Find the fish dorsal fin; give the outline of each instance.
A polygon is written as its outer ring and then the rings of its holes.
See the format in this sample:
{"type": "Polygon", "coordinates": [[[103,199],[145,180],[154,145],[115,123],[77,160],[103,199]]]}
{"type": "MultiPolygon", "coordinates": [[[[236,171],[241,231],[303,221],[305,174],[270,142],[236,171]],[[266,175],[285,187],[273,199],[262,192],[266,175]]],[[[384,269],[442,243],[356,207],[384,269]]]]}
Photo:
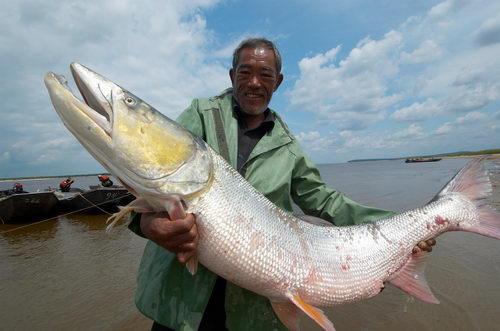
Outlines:
{"type": "Polygon", "coordinates": [[[404,266],[393,276],[388,281],[393,285],[412,296],[424,302],[429,303],[438,304],[439,300],[434,295],[430,289],[425,278],[424,272],[425,270],[425,260],[428,253],[422,252],[416,254],[412,254],[410,258],[404,266]]]}
{"type": "Polygon", "coordinates": [[[298,331],[301,329],[299,324],[300,320],[297,306],[290,302],[271,302],[272,307],[274,311],[280,320],[289,330],[294,331],[298,331]]]}
{"type": "Polygon", "coordinates": [[[330,227],[335,226],[335,225],[323,219],[316,217],[308,215],[293,215],[300,219],[308,223],[319,226],[330,227]]]}
{"type": "Polygon", "coordinates": [[[287,296],[293,303],[297,307],[301,310],[312,319],[326,331],[335,331],[333,324],[324,313],[322,310],[307,303],[298,295],[288,294],[287,296]]]}

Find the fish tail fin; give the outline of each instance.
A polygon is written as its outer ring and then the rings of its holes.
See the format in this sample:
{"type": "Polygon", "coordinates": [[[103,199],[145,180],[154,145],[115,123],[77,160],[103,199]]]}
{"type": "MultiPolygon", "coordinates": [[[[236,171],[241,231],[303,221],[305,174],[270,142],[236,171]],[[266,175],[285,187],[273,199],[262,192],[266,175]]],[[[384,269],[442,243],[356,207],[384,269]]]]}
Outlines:
{"type": "Polygon", "coordinates": [[[470,201],[475,201],[483,199],[491,195],[492,190],[492,186],[487,172],[484,168],[484,164],[485,158],[478,158],[471,161],[454,176],[437,195],[434,200],[435,200],[453,192],[457,192],[467,197],[470,201]]]}
{"type": "Polygon", "coordinates": [[[477,158],[470,162],[451,179],[450,181],[436,197],[439,198],[447,194],[454,192],[460,193],[471,201],[476,207],[477,217],[472,219],[471,222],[463,222],[459,224],[457,230],[472,232],[493,238],[500,239],[500,213],[485,203],[485,199],[491,195],[492,191],[492,185],[488,174],[484,167],[485,158],[477,158]]]}
{"type": "Polygon", "coordinates": [[[472,232],[496,239],[500,239],[500,213],[487,205],[483,205],[478,207],[478,219],[476,223],[472,225],[466,224],[459,226],[460,230],[472,232]]]}

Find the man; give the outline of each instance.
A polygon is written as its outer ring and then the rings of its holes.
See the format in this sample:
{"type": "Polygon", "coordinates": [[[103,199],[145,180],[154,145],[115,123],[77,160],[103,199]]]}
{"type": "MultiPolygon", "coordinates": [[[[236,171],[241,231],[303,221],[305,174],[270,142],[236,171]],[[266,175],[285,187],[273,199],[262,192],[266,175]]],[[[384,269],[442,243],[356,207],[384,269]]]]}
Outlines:
{"type": "Polygon", "coordinates": [[[69,192],[71,188],[71,186],[74,182],[75,181],[70,178],[68,176],[68,178],[60,182],[59,187],[60,185],[60,190],[63,192],[69,192]]]}
{"type": "Polygon", "coordinates": [[[27,191],[24,191],[23,186],[21,183],[17,182],[13,185],[12,193],[13,191],[13,194],[28,193],[27,191]]]}
{"type": "Polygon", "coordinates": [[[110,176],[104,175],[98,175],[98,178],[100,182],[103,187],[112,187],[113,185],[113,183],[109,177],[110,176]]]}
{"type": "MultiPolygon", "coordinates": [[[[216,150],[256,188],[280,208],[292,212],[292,200],[307,214],[320,217],[338,225],[355,224],[374,220],[391,215],[392,212],[374,209],[360,205],[328,187],[322,182],[317,169],[303,153],[297,142],[277,114],[267,107],[272,96],[283,80],[280,55],[273,43],[265,39],[247,39],[239,45],[233,54],[233,65],[229,73],[233,87],[215,97],[208,99],[197,99],[178,117],[178,122],[194,134],[201,137],[216,150]]],[[[265,298],[227,282],[200,265],[196,275],[191,276],[183,265],[195,254],[198,241],[195,215],[189,214],[183,219],[171,219],[165,214],[151,214],[135,215],[129,228],[150,240],[146,246],[139,271],[136,303],[139,310],[155,321],[152,330],[270,330],[285,329],[272,310],[269,301],[265,298]]],[[[423,249],[428,247],[426,243],[422,243],[423,249]]]]}

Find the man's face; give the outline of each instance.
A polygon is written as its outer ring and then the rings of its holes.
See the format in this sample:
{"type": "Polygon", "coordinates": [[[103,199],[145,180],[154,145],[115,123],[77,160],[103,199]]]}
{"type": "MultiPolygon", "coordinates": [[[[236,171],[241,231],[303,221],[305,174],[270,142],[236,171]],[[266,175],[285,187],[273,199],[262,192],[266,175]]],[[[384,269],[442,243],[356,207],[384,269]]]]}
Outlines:
{"type": "Polygon", "coordinates": [[[234,68],[230,70],[230,77],[233,85],[234,95],[240,106],[242,111],[250,115],[258,115],[264,112],[267,108],[273,93],[281,83],[283,75],[277,72],[274,51],[264,47],[257,48],[245,48],[240,51],[239,57],[239,61],[234,68]]]}

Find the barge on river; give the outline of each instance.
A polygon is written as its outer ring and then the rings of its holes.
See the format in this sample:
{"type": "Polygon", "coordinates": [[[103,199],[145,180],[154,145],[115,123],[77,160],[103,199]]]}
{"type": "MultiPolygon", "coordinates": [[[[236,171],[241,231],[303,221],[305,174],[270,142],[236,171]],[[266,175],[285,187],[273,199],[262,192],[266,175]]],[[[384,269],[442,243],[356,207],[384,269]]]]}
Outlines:
{"type": "Polygon", "coordinates": [[[0,224],[17,223],[25,223],[37,221],[69,213],[112,213],[118,211],[118,206],[127,204],[132,201],[135,197],[131,194],[122,186],[105,187],[99,186],[90,186],[90,190],[85,190],[74,188],[67,192],[61,192],[58,190],[30,193],[12,193],[6,190],[0,200],[0,224]]]}
{"type": "Polygon", "coordinates": [[[23,223],[41,220],[57,215],[58,210],[59,200],[53,191],[48,192],[22,193],[11,194],[0,198],[0,223],[23,223]]]}
{"type": "Polygon", "coordinates": [[[122,186],[103,187],[101,186],[90,186],[90,190],[72,193],[72,191],[64,193],[65,197],[61,199],[59,208],[62,213],[78,212],[87,213],[102,213],[100,212],[112,213],[117,211],[119,206],[126,205],[136,198],[122,186]]]}
{"type": "Polygon", "coordinates": [[[436,162],[441,160],[441,158],[427,158],[418,157],[414,158],[407,158],[405,161],[405,163],[413,163],[430,162],[436,162]]]}

